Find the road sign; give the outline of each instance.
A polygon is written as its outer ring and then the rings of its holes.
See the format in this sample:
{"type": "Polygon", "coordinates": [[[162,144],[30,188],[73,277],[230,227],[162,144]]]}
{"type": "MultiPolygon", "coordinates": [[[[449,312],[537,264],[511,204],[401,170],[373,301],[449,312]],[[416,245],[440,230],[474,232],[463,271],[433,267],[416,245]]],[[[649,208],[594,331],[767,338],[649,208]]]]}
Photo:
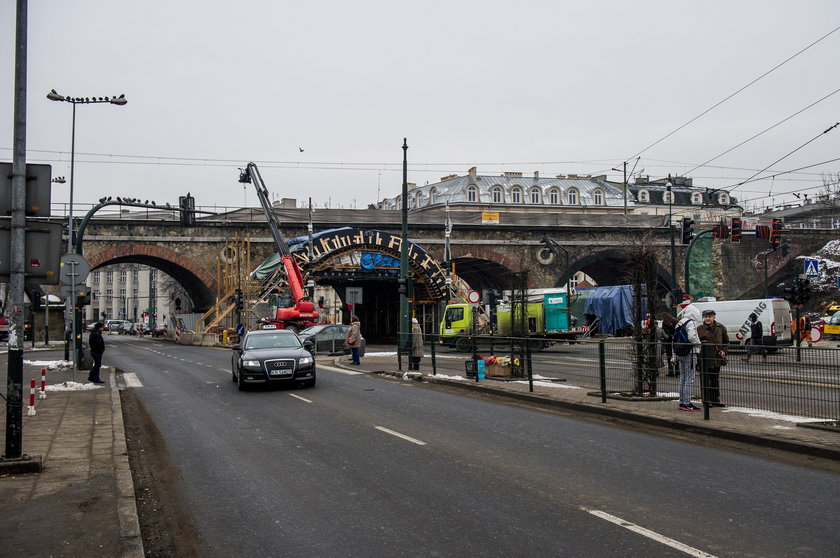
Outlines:
{"type": "Polygon", "coordinates": [[[244,336],[245,332],[245,328],[243,324],[239,322],[236,326],[236,330],[237,336],[241,337],[244,336]]]}
{"type": "Polygon", "coordinates": [[[480,300],[480,295],[477,291],[473,290],[469,292],[468,297],[468,301],[473,304],[477,304],[480,300]]]}
{"type": "Polygon", "coordinates": [[[68,253],[61,256],[60,262],[60,279],[62,283],[69,285],[80,285],[84,283],[90,271],[89,265],[83,256],[75,253],[68,253]]]}
{"type": "Polygon", "coordinates": [[[805,259],[804,262],[804,273],[806,277],[813,278],[817,278],[819,275],[819,261],[814,259],[805,259]]]}

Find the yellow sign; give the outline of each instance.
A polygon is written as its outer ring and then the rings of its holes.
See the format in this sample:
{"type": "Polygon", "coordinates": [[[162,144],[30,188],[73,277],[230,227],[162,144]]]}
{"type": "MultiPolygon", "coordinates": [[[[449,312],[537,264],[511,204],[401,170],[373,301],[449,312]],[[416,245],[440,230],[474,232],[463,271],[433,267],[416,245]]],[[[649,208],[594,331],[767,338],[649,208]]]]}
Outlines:
{"type": "Polygon", "coordinates": [[[482,212],[482,224],[499,224],[499,212],[482,212]]]}

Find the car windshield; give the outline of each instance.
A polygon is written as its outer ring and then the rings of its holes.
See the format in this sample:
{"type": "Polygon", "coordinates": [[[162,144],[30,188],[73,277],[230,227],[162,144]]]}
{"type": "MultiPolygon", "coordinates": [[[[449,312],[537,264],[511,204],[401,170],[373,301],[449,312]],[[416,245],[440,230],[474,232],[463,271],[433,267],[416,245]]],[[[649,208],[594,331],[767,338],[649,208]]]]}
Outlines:
{"type": "Polygon", "coordinates": [[[287,348],[298,348],[302,345],[296,335],[290,334],[278,334],[267,334],[251,335],[246,338],[245,343],[245,349],[287,348]]]}
{"type": "Polygon", "coordinates": [[[304,329],[299,332],[302,335],[312,335],[316,334],[321,331],[327,326],[324,325],[315,325],[304,329]]]}

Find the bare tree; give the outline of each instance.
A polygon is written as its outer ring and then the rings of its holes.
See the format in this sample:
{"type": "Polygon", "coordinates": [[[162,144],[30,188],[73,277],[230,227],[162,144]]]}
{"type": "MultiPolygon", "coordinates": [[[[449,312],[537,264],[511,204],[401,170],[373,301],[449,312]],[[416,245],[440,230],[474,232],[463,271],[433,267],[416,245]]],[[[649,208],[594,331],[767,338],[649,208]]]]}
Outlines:
{"type": "Polygon", "coordinates": [[[656,395],[656,390],[659,359],[656,326],[657,305],[658,263],[651,232],[639,236],[629,237],[626,250],[626,280],[632,286],[634,299],[633,308],[633,337],[634,343],[633,358],[635,383],[634,395],[642,395],[647,392],[652,396],[656,395]],[[643,323],[649,319],[650,327],[644,327],[643,323]]]}

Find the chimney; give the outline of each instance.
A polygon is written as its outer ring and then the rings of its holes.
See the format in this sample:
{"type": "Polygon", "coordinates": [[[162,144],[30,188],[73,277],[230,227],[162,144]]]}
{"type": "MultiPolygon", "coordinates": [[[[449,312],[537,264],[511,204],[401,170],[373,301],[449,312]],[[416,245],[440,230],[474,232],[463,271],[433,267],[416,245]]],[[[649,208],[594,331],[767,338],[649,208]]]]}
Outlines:
{"type": "Polygon", "coordinates": [[[539,179],[539,171],[534,171],[534,179],[539,179]]]}
{"type": "Polygon", "coordinates": [[[475,167],[471,167],[468,172],[470,177],[472,180],[476,180],[477,178],[477,168],[475,167]]]}
{"type": "Polygon", "coordinates": [[[504,171],[503,176],[509,178],[521,178],[523,173],[519,172],[515,172],[511,171],[509,172],[505,172],[504,171]]]}
{"type": "Polygon", "coordinates": [[[458,178],[458,175],[456,174],[451,174],[444,177],[441,177],[440,182],[443,182],[454,179],[454,178],[458,178]]]}
{"type": "Polygon", "coordinates": [[[416,188],[416,183],[412,183],[408,182],[407,185],[407,190],[410,191],[416,188]]]}

